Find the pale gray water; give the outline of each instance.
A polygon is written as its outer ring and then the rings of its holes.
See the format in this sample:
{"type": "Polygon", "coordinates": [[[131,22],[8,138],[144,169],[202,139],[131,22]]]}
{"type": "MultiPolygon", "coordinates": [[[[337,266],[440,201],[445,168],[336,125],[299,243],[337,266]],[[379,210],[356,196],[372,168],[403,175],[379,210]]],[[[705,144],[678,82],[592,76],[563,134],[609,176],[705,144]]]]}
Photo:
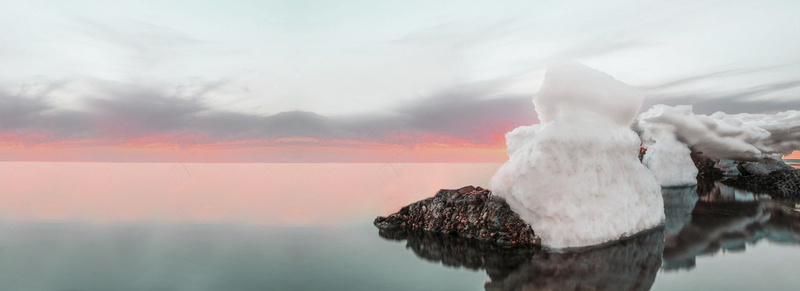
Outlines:
{"type": "Polygon", "coordinates": [[[404,240],[382,238],[371,224],[375,215],[385,215],[408,203],[430,196],[439,188],[453,188],[468,184],[484,185],[499,164],[84,164],[59,163],[0,163],[0,182],[6,188],[0,195],[0,280],[3,290],[478,290],[518,286],[564,289],[586,284],[658,290],[796,290],[800,283],[795,271],[800,264],[800,218],[790,215],[796,205],[777,205],[755,194],[712,183],[695,188],[664,189],[668,218],[665,226],[637,239],[576,254],[535,253],[532,258],[494,251],[482,251],[469,243],[435,237],[404,240]]]}

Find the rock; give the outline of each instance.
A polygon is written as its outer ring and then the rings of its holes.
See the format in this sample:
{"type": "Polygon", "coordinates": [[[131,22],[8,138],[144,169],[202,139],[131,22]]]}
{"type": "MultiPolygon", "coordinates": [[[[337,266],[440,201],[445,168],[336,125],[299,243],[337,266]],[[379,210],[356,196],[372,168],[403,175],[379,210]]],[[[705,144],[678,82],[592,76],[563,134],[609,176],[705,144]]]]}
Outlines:
{"type": "Polygon", "coordinates": [[[390,230],[427,231],[455,235],[479,241],[492,243],[503,247],[526,246],[539,246],[541,241],[539,237],[535,235],[533,229],[514,212],[504,200],[493,195],[490,190],[479,187],[467,186],[456,190],[450,190],[442,189],[433,197],[416,202],[402,208],[398,212],[385,217],[377,217],[374,222],[375,226],[383,230],[390,230]]]}
{"type": "Polygon", "coordinates": [[[742,162],[737,166],[742,175],[766,175],[775,171],[782,170],[790,170],[795,169],[782,161],[770,158],[764,158],[760,160],[753,162],[742,162]]]}
{"type": "Polygon", "coordinates": [[[638,155],[638,159],[641,161],[639,162],[643,161],[643,158],[646,153],[648,149],[647,147],[640,147],[639,153],[638,155]]]}
{"type": "Polygon", "coordinates": [[[715,168],[719,169],[721,172],[723,176],[737,176],[741,175],[741,173],[738,166],[739,166],[737,162],[733,160],[723,159],[725,160],[721,160],[716,163],[715,168]]]}
{"type": "Polygon", "coordinates": [[[702,152],[692,152],[690,155],[698,170],[698,180],[714,180],[722,177],[723,175],[722,171],[715,167],[717,160],[716,160],[704,155],[702,152]]]}
{"type": "Polygon", "coordinates": [[[785,199],[800,200],[800,169],[794,169],[790,170],[780,170],[774,171],[766,175],[756,175],[732,177],[721,181],[724,184],[734,187],[749,190],[755,192],[768,194],[774,198],[785,199]]]}

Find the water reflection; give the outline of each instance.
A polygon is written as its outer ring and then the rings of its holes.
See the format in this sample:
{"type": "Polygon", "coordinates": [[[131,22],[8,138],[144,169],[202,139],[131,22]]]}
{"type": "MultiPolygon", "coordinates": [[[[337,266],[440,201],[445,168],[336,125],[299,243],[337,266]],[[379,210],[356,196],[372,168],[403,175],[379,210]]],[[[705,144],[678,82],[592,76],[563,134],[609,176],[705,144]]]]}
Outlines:
{"type": "Polygon", "coordinates": [[[673,236],[680,232],[685,226],[687,224],[691,222],[693,208],[698,200],[697,186],[690,187],[678,187],[662,188],[662,195],[664,199],[665,214],[666,218],[665,223],[665,235],[668,237],[673,236]]]}
{"type": "Polygon", "coordinates": [[[720,251],[733,252],[742,252],[746,250],[746,245],[765,240],[775,243],[785,243],[796,244],[800,243],[800,213],[793,204],[786,204],[752,192],[727,186],[717,181],[713,181],[697,189],[696,204],[687,203],[687,198],[692,189],[688,188],[682,190],[685,194],[664,192],[665,204],[665,212],[667,216],[667,229],[671,230],[666,235],[663,257],[665,270],[691,269],[695,266],[696,256],[712,255],[720,251]],[[692,211],[686,223],[675,222],[687,219],[684,214],[688,208],[692,211]]]}
{"type": "Polygon", "coordinates": [[[514,271],[501,281],[488,282],[485,286],[486,290],[649,290],[653,284],[661,264],[660,254],[663,250],[663,237],[664,233],[662,229],[656,229],[613,244],[585,251],[565,253],[540,253],[514,271]]]}
{"type": "Polygon", "coordinates": [[[424,232],[387,231],[382,229],[379,233],[381,237],[391,240],[406,240],[406,247],[410,249],[419,257],[428,261],[439,262],[448,267],[464,267],[472,269],[484,269],[491,280],[485,284],[486,290],[526,290],[530,288],[537,290],[580,290],[591,287],[597,290],[648,290],[652,285],[661,264],[660,256],[663,250],[663,230],[659,228],[616,243],[583,251],[563,253],[554,253],[536,249],[516,249],[502,248],[489,244],[460,238],[455,236],[424,232]]]}
{"type": "Polygon", "coordinates": [[[800,209],[795,205],[772,200],[767,196],[727,186],[716,181],[702,181],[698,186],[679,188],[663,188],[662,193],[664,198],[666,219],[664,227],[609,245],[588,250],[563,253],[554,253],[544,250],[504,249],[452,236],[428,233],[380,232],[381,237],[393,240],[406,240],[406,246],[421,258],[448,266],[485,270],[491,280],[484,285],[487,290],[581,290],[585,288],[597,290],[648,290],[652,287],[659,269],[670,271],[682,269],[689,270],[694,269],[697,256],[711,255],[721,251],[730,252],[743,252],[747,245],[763,240],[775,243],[800,245],[800,209]]]}
{"type": "Polygon", "coordinates": [[[462,267],[474,270],[484,269],[492,281],[499,281],[504,279],[521,265],[533,258],[535,254],[540,253],[541,249],[525,248],[504,248],[491,244],[474,240],[463,239],[456,236],[430,232],[409,232],[402,230],[380,230],[379,235],[387,240],[406,241],[406,248],[410,249],[420,258],[433,262],[440,262],[447,267],[462,267]]]}

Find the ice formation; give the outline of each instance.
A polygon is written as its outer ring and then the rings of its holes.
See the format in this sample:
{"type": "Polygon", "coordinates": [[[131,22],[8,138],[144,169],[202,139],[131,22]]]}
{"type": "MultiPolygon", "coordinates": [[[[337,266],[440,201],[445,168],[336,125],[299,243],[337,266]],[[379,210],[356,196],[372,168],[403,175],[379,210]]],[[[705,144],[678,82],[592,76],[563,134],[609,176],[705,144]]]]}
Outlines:
{"type": "Polygon", "coordinates": [[[684,144],[680,142],[674,137],[670,137],[660,141],[649,148],[645,154],[642,161],[645,166],[653,173],[660,186],[665,187],[679,187],[692,186],[697,184],[697,178],[698,170],[690,156],[691,150],[684,144]]]}
{"type": "Polygon", "coordinates": [[[658,109],[664,109],[663,105],[656,105],[650,110],[640,115],[637,119],[637,129],[639,130],[643,145],[648,148],[642,160],[643,164],[653,173],[656,179],[662,187],[680,187],[696,185],[698,170],[691,158],[691,151],[688,146],[683,143],[678,141],[674,133],[675,129],[672,125],[660,123],[657,117],[661,111],[658,109]]]}
{"type": "Polygon", "coordinates": [[[531,225],[544,244],[552,248],[565,248],[592,245],[614,240],[654,227],[664,220],[663,202],[659,185],[652,174],[637,159],[641,139],[629,128],[644,100],[636,90],[603,73],[576,63],[563,63],[548,68],[541,91],[533,97],[533,101],[541,124],[520,127],[506,134],[509,159],[492,178],[490,186],[494,193],[506,199],[512,209],[531,225]]]}
{"type": "Polygon", "coordinates": [[[717,112],[711,115],[697,115],[692,112],[692,107],[687,105],[676,106],[656,105],[639,116],[637,126],[646,144],[654,139],[647,131],[653,127],[668,127],[677,139],[688,146],[693,151],[699,151],[710,157],[719,159],[748,160],[752,161],[767,157],[779,157],[784,154],[788,154],[795,150],[800,150],[800,111],[796,110],[785,111],[774,114],[750,114],[744,113],[731,115],[721,112],[717,112]]]}

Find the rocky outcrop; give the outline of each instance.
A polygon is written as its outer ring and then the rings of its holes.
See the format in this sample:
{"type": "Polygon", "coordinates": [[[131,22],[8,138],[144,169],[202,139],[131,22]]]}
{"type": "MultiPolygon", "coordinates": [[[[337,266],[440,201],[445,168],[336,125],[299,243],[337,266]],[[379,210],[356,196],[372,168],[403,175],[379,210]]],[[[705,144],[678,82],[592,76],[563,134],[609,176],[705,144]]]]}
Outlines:
{"type": "Polygon", "coordinates": [[[699,152],[694,152],[690,155],[699,171],[697,178],[698,182],[698,191],[704,190],[709,185],[713,186],[713,181],[720,181],[727,185],[752,191],[758,193],[763,193],[779,199],[800,199],[800,170],[793,168],[782,161],[770,158],[766,158],[756,161],[720,161],[706,156],[699,152]],[[728,170],[727,175],[722,169],[728,170]],[[736,174],[731,176],[734,169],[736,174]],[[721,162],[728,163],[721,166],[721,162]]]}
{"type": "Polygon", "coordinates": [[[539,246],[541,241],[539,237],[535,235],[533,229],[514,212],[504,200],[493,195],[490,190],[479,187],[467,186],[456,190],[441,190],[433,197],[422,200],[401,208],[398,212],[385,217],[377,217],[374,222],[375,226],[383,230],[401,229],[411,231],[427,231],[460,236],[466,238],[494,244],[505,247],[522,246],[539,246]]]}
{"type": "Polygon", "coordinates": [[[774,171],[766,175],[761,175],[739,176],[722,180],[721,182],[732,187],[741,188],[757,192],[762,192],[768,194],[774,198],[800,200],[800,169],[794,169],[790,170],[780,170],[774,171]]]}
{"type": "Polygon", "coordinates": [[[721,170],[714,166],[717,164],[717,160],[704,155],[702,152],[692,152],[691,157],[694,163],[698,170],[698,180],[713,180],[721,178],[723,174],[721,170]]]}
{"type": "Polygon", "coordinates": [[[718,161],[714,166],[721,171],[723,176],[729,177],[734,176],[738,176],[743,175],[739,169],[739,162],[732,160],[727,159],[723,159],[718,161]]]}
{"type": "Polygon", "coordinates": [[[767,175],[775,171],[784,170],[790,170],[794,169],[794,168],[780,160],[769,158],[764,158],[758,161],[747,162],[743,162],[739,163],[738,168],[742,175],[767,175]]]}

